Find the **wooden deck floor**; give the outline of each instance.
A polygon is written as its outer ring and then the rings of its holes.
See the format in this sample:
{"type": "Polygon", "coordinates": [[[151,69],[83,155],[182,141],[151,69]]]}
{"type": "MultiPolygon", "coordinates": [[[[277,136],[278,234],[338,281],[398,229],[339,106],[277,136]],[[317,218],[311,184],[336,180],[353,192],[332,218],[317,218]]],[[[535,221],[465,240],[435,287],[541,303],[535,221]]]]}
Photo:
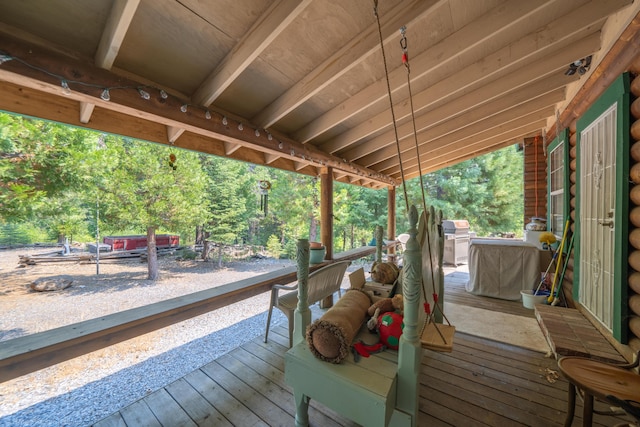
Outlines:
{"type": "MultiPolygon", "coordinates": [[[[450,353],[424,352],[421,380],[419,426],[563,426],[566,407],[567,383],[562,377],[552,383],[547,378],[548,370],[557,371],[556,361],[533,351],[456,332],[454,351],[450,353]]],[[[288,343],[288,333],[283,325],[274,328],[266,345],[259,337],[100,421],[94,426],[293,426],[295,411],[291,390],[284,382],[284,356],[288,343]]],[[[473,296],[464,291],[465,273],[456,272],[447,276],[447,301],[531,317],[534,311],[523,308],[521,303],[473,296]]],[[[351,426],[355,424],[312,400],[309,416],[312,426],[351,426]]],[[[608,426],[619,423],[620,419],[595,415],[594,426],[608,426]]],[[[582,425],[581,406],[578,406],[573,426],[582,425]]]]}

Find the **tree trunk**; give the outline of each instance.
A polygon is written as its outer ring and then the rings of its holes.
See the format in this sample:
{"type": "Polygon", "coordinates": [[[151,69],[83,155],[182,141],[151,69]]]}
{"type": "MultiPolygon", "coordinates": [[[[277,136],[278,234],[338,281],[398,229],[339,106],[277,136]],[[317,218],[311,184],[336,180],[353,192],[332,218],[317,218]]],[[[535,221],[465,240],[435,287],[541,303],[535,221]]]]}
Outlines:
{"type": "Polygon", "coordinates": [[[195,243],[197,245],[203,244],[204,242],[204,226],[200,225],[198,226],[196,226],[196,230],[195,243]]]}
{"type": "Polygon", "coordinates": [[[223,250],[224,246],[221,242],[219,246],[218,257],[218,268],[222,268],[223,266],[223,250]]]}
{"type": "Polygon", "coordinates": [[[211,248],[210,242],[208,239],[211,233],[207,232],[203,232],[203,239],[201,243],[203,244],[202,258],[204,261],[208,261],[211,248]]]}
{"type": "Polygon", "coordinates": [[[148,280],[157,280],[159,276],[156,243],[155,227],[147,227],[147,249],[148,271],[148,280]]]}
{"type": "Polygon", "coordinates": [[[312,216],[310,220],[310,224],[309,239],[310,242],[314,242],[317,241],[317,230],[318,222],[316,218],[312,216]]]}

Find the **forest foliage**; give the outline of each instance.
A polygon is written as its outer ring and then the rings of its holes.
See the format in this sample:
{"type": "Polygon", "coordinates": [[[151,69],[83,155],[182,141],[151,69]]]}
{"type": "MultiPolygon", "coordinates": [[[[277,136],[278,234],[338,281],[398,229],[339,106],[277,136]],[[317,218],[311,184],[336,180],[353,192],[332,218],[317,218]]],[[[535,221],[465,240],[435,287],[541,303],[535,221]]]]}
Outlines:
{"type": "MultiPolygon", "coordinates": [[[[63,236],[82,242],[95,241],[97,230],[101,235],[144,234],[148,226],[160,232],[179,234],[183,243],[194,243],[197,227],[205,231],[210,241],[226,244],[241,243],[271,247],[288,256],[294,255],[296,239],[319,236],[320,183],[318,178],[188,151],[172,147],[9,114],[0,113],[0,244],[27,243],[37,241],[54,241],[63,236]],[[269,182],[269,190],[260,187],[260,182],[269,182]]],[[[446,219],[468,219],[478,235],[505,232],[521,233],[523,226],[523,155],[510,147],[425,175],[423,180],[426,202],[442,210],[446,219]]],[[[366,244],[371,240],[376,225],[387,226],[387,192],[336,182],[334,186],[334,251],[338,252],[366,244]]],[[[396,190],[397,233],[407,230],[405,192],[402,186],[396,190]]],[[[409,204],[423,205],[420,179],[407,181],[406,193],[409,204]]]]}

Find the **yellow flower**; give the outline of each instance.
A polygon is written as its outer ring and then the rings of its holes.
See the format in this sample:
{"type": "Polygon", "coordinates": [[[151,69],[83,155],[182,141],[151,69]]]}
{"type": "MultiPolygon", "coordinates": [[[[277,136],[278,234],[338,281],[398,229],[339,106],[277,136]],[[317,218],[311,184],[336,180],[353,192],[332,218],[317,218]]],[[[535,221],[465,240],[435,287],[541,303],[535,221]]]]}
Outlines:
{"type": "Polygon", "coordinates": [[[539,236],[539,241],[542,243],[546,243],[547,245],[551,245],[557,241],[555,236],[553,233],[549,232],[544,232],[539,236]]]}

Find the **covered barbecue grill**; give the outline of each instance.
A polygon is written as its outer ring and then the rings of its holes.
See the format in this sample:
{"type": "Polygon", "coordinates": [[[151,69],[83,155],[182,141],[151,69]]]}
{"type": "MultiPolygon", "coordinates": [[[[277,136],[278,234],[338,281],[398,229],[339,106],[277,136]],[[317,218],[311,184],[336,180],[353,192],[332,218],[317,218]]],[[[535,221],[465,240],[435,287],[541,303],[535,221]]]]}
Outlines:
{"type": "Polygon", "coordinates": [[[444,251],[444,255],[443,259],[444,263],[456,265],[468,263],[468,251],[470,235],[469,228],[469,222],[466,220],[443,220],[442,225],[445,236],[444,251]]]}

